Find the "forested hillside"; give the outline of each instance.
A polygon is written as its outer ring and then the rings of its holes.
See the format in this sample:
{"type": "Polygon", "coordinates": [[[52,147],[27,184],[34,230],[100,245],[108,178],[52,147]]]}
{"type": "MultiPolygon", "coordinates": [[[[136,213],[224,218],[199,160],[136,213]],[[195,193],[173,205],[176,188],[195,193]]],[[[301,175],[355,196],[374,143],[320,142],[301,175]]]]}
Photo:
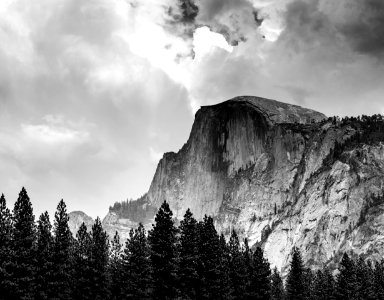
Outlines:
{"type": "Polygon", "coordinates": [[[43,213],[35,223],[31,201],[23,187],[16,202],[12,214],[6,206],[6,200],[2,194],[0,201],[0,299],[277,299],[384,299],[384,262],[375,263],[344,254],[335,277],[327,268],[314,272],[303,264],[300,249],[292,249],[290,268],[284,282],[277,269],[272,269],[261,248],[249,249],[247,239],[240,241],[235,231],[232,232],[228,241],[217,233],[212,218],[207,215],[199,223],[188,209],[179,226],[175,226],[172,212],[165,201],[156,214],[155,222],[152,229],[147,233],[141,223],[135,230],[131,230],[129,237],[126,241],[120,241],[117,232],[110,244],[98,218],[89,232],[83,223],[74,238],[69,230],[66,206],[63,200],[59,202],[52,226],[48,213],[43,213]]]}

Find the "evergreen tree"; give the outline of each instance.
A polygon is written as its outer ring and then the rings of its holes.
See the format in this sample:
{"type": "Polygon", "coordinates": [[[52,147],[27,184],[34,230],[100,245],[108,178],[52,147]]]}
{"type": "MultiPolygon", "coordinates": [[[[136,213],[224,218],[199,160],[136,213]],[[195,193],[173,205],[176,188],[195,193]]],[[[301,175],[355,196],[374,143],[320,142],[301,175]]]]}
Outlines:
{"type": "MultiPolygon", "coordinates": [[[[123,299],[151,299],[153,286],[152,279],[152,272],[149,246],[144,226],[140,223],[137,229],[130,231],[129,237],[126,242],[126,246],[123,253],[123,292],[123,299]]],[[[164,291],[154,295],[154,299],[166,299],[167,291],[164,291]]],[[[160,272],[157,274],[165,274],[160,272]]],[[[161,278],[156,278],[157,281],[161,278]]],[[[171,299],[169,295],[169,299],[171,299]]]]}
{"type": "Polygon", "coordinates": [[[292,251],[292,258],[290,264],[290,269],[288,275],[286,284],[286,288],[287,300],[305,300],[304,279],[304,267],[302,259],[301,254],[298,248],[294,247],[292,251]]]}
{"type": "Polygon", "coordinates": [[[374,272],[370,262],[366,263],[361,256],[356,262],[355,266],[356,280],[357,288],[355,296],[356,299],[375,300],[376,298],[374,283],[374,280],[371,279],[374,278],[374,272]]]}
{"type": "Polygon", "coordinates": [[[220,252],[220,239],[214,226],[213,219],[210,217],[205,216],[203,221],[198,223],[198,233],[199,237],[198,246],[198,272],[200,280],[198,295],[198,299],[221,299],[221,276],[220,263],[221,263],[219,254],[220,252]]]}
{"type": "Polygon", "coordinates": [[[74,281],[73,298],[77,300],[92,300],[90,277],[91,279],[90,268],[91,246],[91,238],[86,226],[83,222],[79,228],[74,243],[73,263],[74,281]]]}
{"type": "Polygon", "coordinates": [[[339,273],[337,277],[336,296],[336,300],[346,300],[355,299],[357,287],[355,269],[355,265],[353,261],[349,257],[347,253],[344,254],[339,267],[339,273]]]}
{"type": "Polygon", "coordinates": [[[189,208],[185,213],[184,218],[181,222],[179,227],[180,235],[179,265],[179,275],[181,295],[182,299],[196,299],[199,281],[198,274],[198,267],[197,263],[198,257],[198,245],[197,226],[197,222],[194,218],[189,208]]]}
{"type": "Polygon", "coordinates": [[[164,201],[156,215],[155,219],[155,223],[152,230],[149,233],[148,239],[151,247],[151,260],[153,268],[154,282],[154,292],[155,298],[162,299],[174,299],[177,295],[177,268],[177,236],[176,238],[177,230],[172,219],[173,214],[169,207],[168,203],[164,201]]]}
{"type": "Polygon", "coordinates": [[[11,261],[12,255],[11,257],[12,248],[11,250],[12,232],[12,217],[10,212],[6,205],[6,200],[3,193],[0,198],[0,295],[3,295],[4,299],[10,299],[11,297],[10,291],[13,289],[12,286],[11,274],[10,273],[11,261]]]}
{"type": "Polygon", "coordinates": [[[312,298],[315,300],[334,300],[334,292],[335,284],[334,279],[330,271],[326,268],[325,267],[324,271],[320,270],[318,270],[313,280],[312,298]]]}
{"type": "Polygon", "coordinates": [[[246,285],[248,280],[247,275],[247,268],[245,264],[244,258],[237,233],[233,230],[231,234],[228,247],[230,255],[230,275],[233,287],[233,295],[234,299],[244,299],[246,294],[246,285]]]}
{"type": "Polygon", "coordinates": [[[230,277],[230,256],[228,246],[226,242],[225,238],[223,234],[220,235],[219,244],[219,255],[218,253],[219,261],[219,265],[218,272],[220,280],[219,283],[220,299],[229,299],[231,298],[233,293],[233,289],[230,277]]]}
{"type": "Polygon", "coordinates": [[[251,284],[252,289],[251,290],[251,299],[255,299],[266,300],[270,299],[270,293],[271,289],[270,278],[271,274],[270,265],[266,258],[264,258],[262,249],[259,247],[257,247],[253,255],[252,263],[251,284]]]}
{"type": "Polygon", "coordinates": [[[72,242],[73,238],[68,225],[69,216],[68,216],[65,203],[62,199],[58,205],[55,215],[54,228],[54,234],[53,257],[54,268],[52,274],[53,289],[54,294],[49,298],[56,299],[71,299],[72,289],[72,283],[71,279],[72,275],[72,242]]]}
{"type": "Polygon", "coordinates": [[[110,292],[112,300],[120,299],[120,295],[122,295],[122,288],[123,284],[122,279],[122,271],[123,273],[122,264],[122,246],[120,242],[120,238],[118,232],[116,231],[111,244],[110,256],[109,265],[109,272],[111,281],[110,292]]]}
{"type": "Polygon", "coordinates": [[[270,299],[273,300],[281,300],[285,299],[285,294],[283,282],[281,277],[276,267],[275,267],[271,276],[271,294],[270,299]]]}
{"type": "Polygon", "coordinates": [[[12,260],[13,264],[12,273],[12,280],[15,288],[14,292],[13,299],[33,299],[35,290],[34,283],[36,260],[36,230],[32,206],[28,195],[25,189],[23,187],[14,206],[13,215],[13,243],[12,260]]]}
{"type": "Polygon", "coordinates": [[[49,299],[49,295],[53,293],[49,291],[52,287],[51,276],[53,268],[52,257],[53,236],[51,232],[52,228],[49,217],[48,212],[44,212],[46,213],[41,214],[38,221],[37,242],[37,259],[36,282],[36,299],[49,299]]]}
{"type": "Polygon", "coordinates": [[[314,275],[310,268],[306,268],[308,269],[304,269],[303,275],[304,293],[304,299],[310,300],[312,297],[313,291],[313,287],[314,275]]]}
{"type": "Polygon", "coordinates": [[[246,298],[249,299],[253,299],[253,292],[255,288],[252,283],[253,265],[253,252],[249,247],[248,240],[246,237],[244,240],[244,249],[243,253],[244,257],[244,261],[246,268],[247,273],[246,274],[247,281],[246,284],[246,298]]]}
{"type": "Polygon", "coordinates": [[[377,262],[374,269],[374,283],[376,298],[379,299],[384,299],[384,262],[382,259],[381,262],[377,262]]]}
{"type": "Polygon", "coordinates": [[[91,285],[90,290],[91,299],[105,299],[109,297],[109,279],[108,274],[109,244],[108,237],[106,233],[103,229],[101,222],[98,217],[92,227],[91,236],[90,259],[90,281],[91,285]]]}

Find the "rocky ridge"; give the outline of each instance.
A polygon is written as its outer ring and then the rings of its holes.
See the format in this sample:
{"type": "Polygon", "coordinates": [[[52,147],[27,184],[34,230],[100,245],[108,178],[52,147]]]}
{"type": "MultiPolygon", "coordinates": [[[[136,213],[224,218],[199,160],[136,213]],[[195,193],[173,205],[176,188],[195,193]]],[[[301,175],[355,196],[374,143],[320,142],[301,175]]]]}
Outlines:
{"type": "MultiPolygon", "coordinates": [[[[203,107],[197,112],[189,139],[178,153],[165,153],[158,166],[148,193],[143,197],[143,209],[159,206],[164,200],[168,201],[177,218],[181,219],[188,207],[199,220],[206,214],[214,216],[218,230],[228,235],[232,229],[236,229],[242,237],[248,237],[251,245],[259,245],[264,248],[270,262],[284,273],[288,264],[292,247],[297,246],[303,250],[305,262],[314,269],[327,265],[332,266],[338,262],[342,253],[348,251],[374,259],[384,256],[384,147],[381,127],[375,131],[360,120],[344,122],[338,119],[327,119],[323,114],[301,107],[261,98],[247,96],[235,98],[216,105],[203,107]],[[372,138],[367,142],[368,132],[372,138]],[[361,142],[360,136],[366,137],[361,142]]],[[[112,227],[120,222],[119,214],[110,209],[109,215],[116,213],[116,220],[108,223],[112,227]]],[[[154,220],[147,216],[145,220],[148,225],[154,220]]]]}

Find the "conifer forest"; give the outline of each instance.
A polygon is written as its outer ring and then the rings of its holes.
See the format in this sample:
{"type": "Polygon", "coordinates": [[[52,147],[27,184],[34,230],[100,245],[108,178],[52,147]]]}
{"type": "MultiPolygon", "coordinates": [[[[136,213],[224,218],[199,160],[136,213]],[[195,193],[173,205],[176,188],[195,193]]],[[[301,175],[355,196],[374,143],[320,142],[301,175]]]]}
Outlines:
{"type": "Polygon", "coordinates": [[[7,207],[4,195],[0,197],[0,299],[202,299],[249,299],[294,300],[309,299],[313,300],[338,299],[384,299],[384,261],[378,262],[365,261],[362,257],[356,257],[351,253],[345,253],[336,270],[324,269],[314,271],[304,264],[300,254],[306,249],[293,248],[289,269],[283,275],[266,260],[262,247],[249,247],[247,239],[240,240],[236,232],[232,231],[228,240],[216,231],[213,218],[206,215],[202,221],[197,221],[188,209],[185,214],[184,218],[177,227],[167,201],[165,201],[157,212],[152,229],[147,232],[141,224],[135,229],[131,229],[128,240],[122,241],[117,233],[112,237],[108,237],[98,217],[90,231],[82,224],[74,237],[69,229],[67,209],[63,199],[59,203],[52,223],[47,212],[43,213],[36,222],[30,198],[23,187],[12,211],[7,207]]]}

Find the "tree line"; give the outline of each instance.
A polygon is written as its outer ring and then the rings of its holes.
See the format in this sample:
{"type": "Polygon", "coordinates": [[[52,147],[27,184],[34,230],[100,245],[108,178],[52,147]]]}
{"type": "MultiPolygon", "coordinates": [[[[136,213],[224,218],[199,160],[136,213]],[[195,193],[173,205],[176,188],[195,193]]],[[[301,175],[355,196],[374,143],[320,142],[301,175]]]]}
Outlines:
{"type": "Polygon", "coordinates": [[[151,230],[147,233],[142,224],[130,231],[128,239],[122,244],[117,233],[109,240],[98,217],[89,232],[83,222],[74,238],[68,227],[69,219],[64,201],[59,202],[54,218],[53,227],[47,212],[43,213],[35,224],[31,201],[24,187],[20,193],[12,212],[7,208],[4,194],[0,198],[0,299],[220,299],[247,299],[290,300],[312,299],[316,300],[329,299],[384,299],[384,262],[374,264],[361,258],[351,258],[345,253],[342,259],[336,276],[327,268],[314,272],[305,267],[299,249],[294,248],[285,282],[276,268],[272,269],[261,248],[250,248],[246,238],[242,242],[233,230],[228,241],[216,231],[213,218],[206,215],[202,221],[197,221],[188,209],[183,219],[177,227],[167,201],[162,204],[157,213],[151,230]]]}

